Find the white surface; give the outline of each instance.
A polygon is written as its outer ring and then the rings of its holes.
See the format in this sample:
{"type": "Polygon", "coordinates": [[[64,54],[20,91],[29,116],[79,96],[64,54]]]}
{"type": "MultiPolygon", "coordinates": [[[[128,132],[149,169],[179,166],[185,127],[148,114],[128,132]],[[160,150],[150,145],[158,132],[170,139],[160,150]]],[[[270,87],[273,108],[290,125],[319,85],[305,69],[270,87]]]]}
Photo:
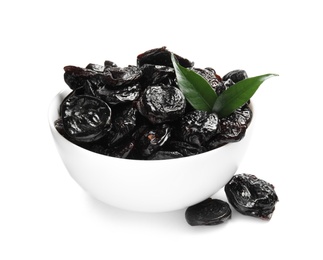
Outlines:
{"type": "MultiPolygon", "coordinates": [[[[185,1],[185,7],[174,1],[155,2],[151,1],[65,1],[61,3],[29,0],[31,1],[6,1],[0,4],[1,46],[0,50],[1,92],[1,119],[0,228],[0,259],[211,259],[227,257],[231,259],[292,259],[322,259],[320,236],[322,232],[321,208],[322,198],[322,137],[321,103],[322,91],[322,49],[320,1],[211,1],[185,1]],[[270,222],[265,222],[240,215],[234,211],[231,220],[223,225],[211,227],[191,227],[185,223],[183,210],[170,213],[154,214],[141,214],[119,210],[104,205],[88,196],[69,176],[60,159],[51,136],[47,121],[47,110],[50,101],[62,87],[64,65],[85,66],[88,62],[101,63],[107,58],[122,66],[135,63],[135,57],[139,52],[165,45],[175,52],[194,61],[198,67],[213,66],[221,76],[231,69],[244,68],[250,76],[273,72],[281,75],[263,84],[253,99],[257,103],[259,119],[247,154],[238,172],[252,173],[274,184],[280,200],[270,222]]],[[[222,190],[216,197],[226,199],[222,190]]]]}

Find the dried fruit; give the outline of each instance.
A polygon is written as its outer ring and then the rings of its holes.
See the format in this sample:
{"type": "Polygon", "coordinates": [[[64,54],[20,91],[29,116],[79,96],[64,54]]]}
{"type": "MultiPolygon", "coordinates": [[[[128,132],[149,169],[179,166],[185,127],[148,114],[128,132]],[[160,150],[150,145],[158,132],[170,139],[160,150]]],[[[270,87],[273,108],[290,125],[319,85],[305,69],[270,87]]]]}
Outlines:
{"type": "Polygon", "coordinates": [[[63,122],[64,130],[72,140],[79,142],[92,142],[97,140],[101,138],[106,135],[107,131],[111,128],[111,110],[108,104],[98,98],[90,96],[83,95],[77,96],[72,95],[64,100],[61,106],[61,117],[63,122]]]}
{"type": "Polygon", "coordinates": [[[270,219],[275,209],[275,205],[278,200],[278,198],[273,185],[263,180],[259,179],[253,175],[244,173],[233,176],[231,180],[225,186],[225,192],[229,202],[237,211],[245,215],[256,217],[264,219],[270,219]]]}
{"type": "MultiPolygon", "coordinates": [[[[72,142],[86,149],[101,154],[123,158],[154,160],[177,158],[199,154],[218,147],[230,142],[235,142],[242,139],[253,115],[247,103],[242,107],[233,109],[231,114],[225,116],[213,111],[214,100],[219,100],[237,81],[247,77],[245,71],[239,70],[229,72],[222,79],[213,68],[208,67],[204,69],[194,68],[194,63],[162,47],[147,51],[137,56],[137,66],[118,67],[114,62],[106,60],[103,65],[90,63],[85,68],[74,66],[64,66],[64,80],[72,91],[63,101],[60,108],[60,118],[54,123],[60,134],[72,142]],[[196,102],[203,104],[196,108],[196,102]],[[187,91],[187,83],[191,88],[187,91]],[[189,99],[187,93],[191,94],[189,99]]],[[[254,89],[271,75],[254,78],[250,83],[254,89]]],[[[231,96],[225,95],[224,101],[230,101],[219,105],[220,111],[224,104],[230,103],[231,96]]],[[[244,84],[233,93],[245,88],[244,84]]]]}
{"type": "Polygon", "coordinates": [[[193,145],[199,146],[203,146],[207,142],[217,133],[218,121],[218,116],[214,113],[209,113],[205,111],[194,110],[188,113],[181,119],[180,123],[179,136],[182,136],[183,141],[187,142],[193,145]]]}
{"type": "Polygon", "coordinates": [[[175,120],[180,117],[184,114],[186,105],[186,101],[184,96],[181,91],[177,88],[169,85],[160,84],[147,87],[137,103],[137,107],[140,113],[145,117],[150,120],[151,123],[156,124],[162,123],[175,120]]]}
{"type": "Polygon", "coordinates": [[[219,121],[218,132],[216,136],[208,143],[208,148],[209,150],[217,148],[225,144],[232,142],[237,142],[241,140],[245,135],[247,129],[251,121],[252,117],[252,110],[246,105],[238,109],[228,117],[221,118],[219,121]]]}
{"type": "Polygon", "coordinates": [[[185,213],[185,218],[189,225],[193,226],[208,225],[206,226],[220,224],[230,219],[231,217],[231,211],[230,207],[228,203],[218,199],[213,199],[209,198],[209,199],[203,201],[195,205],[188,207],[185,213]]]}

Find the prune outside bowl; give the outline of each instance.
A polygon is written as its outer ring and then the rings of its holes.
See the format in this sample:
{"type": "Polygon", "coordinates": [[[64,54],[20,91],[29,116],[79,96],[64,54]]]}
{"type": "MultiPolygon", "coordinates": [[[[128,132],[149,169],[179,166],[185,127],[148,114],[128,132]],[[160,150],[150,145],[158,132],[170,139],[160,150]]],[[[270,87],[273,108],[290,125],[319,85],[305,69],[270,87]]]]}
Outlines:
{"type": "Polygon", "coordinates": [[[199,202],[213,195],[218,191],[229,181],[236,171],[246,151],[250,139],[252,122],[247,130],[245,137],[239,142],[228,144],[216,149],[197,155],[181,158],[165,160],[157,160],[151,161],[115,158],[91,152],[72,143],[59,134],[54,125],[55,120],[59,117],[59,105],[71,90],[64,90],[55,96],[49,107],[49,124],[57,149],[66,168],[73,179],[86,191],[96,199],[112,206],[127,210],[143,212],[165,212],[183,209],[199,202]]]}

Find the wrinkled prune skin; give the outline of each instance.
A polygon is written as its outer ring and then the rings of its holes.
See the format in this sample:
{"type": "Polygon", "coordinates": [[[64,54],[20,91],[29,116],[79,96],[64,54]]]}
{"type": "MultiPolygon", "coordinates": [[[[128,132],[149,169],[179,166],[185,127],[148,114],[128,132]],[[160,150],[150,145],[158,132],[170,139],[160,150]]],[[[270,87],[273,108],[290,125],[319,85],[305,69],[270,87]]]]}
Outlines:
{"type": "Polygon", "coordinates": [[[203,146],[199,146],[191,144],[187,142],[176,140],[170,140],[166,145],[165,149],[173,151],[176,151],[180,153],[184,156],[190,156],[199,154],[207,151],[207,149],[203,146]]]}
{"type": "Polygon", "coordinates": [[[75,66],[64,66],[64,79],[68,86],[72,89],[74,89],[82,87],[86,84],[91,84],[97,86],[106,86],[113,87],[126,86],[135,83],[139,80],[142,75],[142,71],[138,67],[134,66],[130,66],[123,68],[111,66],[109,67],[104,67],[104,71],[101,71],[101,68],[98,69],[98,67],[92,64],[88,65],[89,68],[83,68],[75,66]]]}
{"type": "Polygon", "coordinates": [[[229,202],[237,211],[245,215],[256,217],[267,220],[271,219],[273,213],[275,209],[275,205],[278,201],[278,197],[274,189],[273,185],[263,180],[259,179],[254,175],[244,173],[233,176],[231,180],[225,185],[225,192],[229,202]]]}
{"type": "Polygon", "coordinates": [[[167,124],[158,124],[160,125],[152,126],[142,127],[137,134],[140,137],[134,139],[136,140],[135,145],[136,150],[135,152],[137,157],[142,158],[146,158],[150,156],[161,149],[165,144],[170,137],[171,135],[171,129],[169,125],[167,124]]]}
{"type": "Polygon", "coordinates": [[[175,151],[157,151],[157,152],[152,155],[153,156],[148,157],[148,160],[164,160],[169,159],[182,158],[183,156],[184,155],[179,152],[175,151]]]}
{"type": "Polygon", "coordinates": [[[247,129],[252,119],[252,110],[246,105],[238,109],[227,117],[219,119],[218,134],[212,139],[208,145],[209,150],[217,148],[231,142],[237,142],[241,140],[245,135],[247,129]]]}
{"type": "Polygon", "coordinates": [[[219,121],[218,116],[214,113],[209,113],[205,111],[194,110],[186,114],[181,118],[180,122],[179,133],[176,134],[183,139],[183,141],[187,142],[198,147],[202,146],[212,138],[216,135],[219,121]]]}
{"type": "Polygon", "coordinates": [[[125,142],[117,146],[110,149],[106,152],[106,155],[113,157],[126,159],[127,158],[132,159],[131,154],[132,156],[132,152],[135,146],[134,142],[132,141],[128,141],[130,142],[125,142]]]}
{"type": "Polygon", "coordinates": [[[227,74],[222,77],[223,81],[228,81],[226,80],[230,79],[235,83],[236,83],[245,79],[249,77],[248,76],[245,70],[234,70],[227,73],[227,74]]]}
{"type": "Polygon", "coordinates": [[[132,85],[124,86],[117,88],[110,88],[106,86],[100,87],[95,91],[94,90],[94,95],[99,97],[110,105],[114,105],[133,101],[138,99],[140,95],[141,88],[139,84],[140,83],[132,85]]]}
{"type": "Polygon", "coordinates": [[[192,226],[204,226],[217,225],[225,222],[231,218],[231,211],[230,207],[228,203],[218,199],[213,199],[209,198],[209,199],[203,201],[195,205],[188,207],[185,213],[185,217],[188,224],[192,226]]]}
{"type": "Polygon", "coordinates": [[[148,64],[144,64],[141,68],[143,74],[140,80],[140,83],[144,88],[151,85],[157,85],[161,84],[176,86],[176,77],[174,68],[166,66],[148,64]]]}
{"type": "Polygon", "coordinates": [[[129,66],[124,68],[116,67],[106,67],[104,71],[104,75],[108,76],[110,79],[109,86],[114,87],[125,86],[130,85],[135,83],[139,80],[142,75],[142,71],[137,66],[133,66],[129,65],[129,66]]]}
{"type": "Polygon", "coordinates": [[[111,128],[111,109],[108,104],[101,100],[95,97],[83,95],[77,96],[73,95],[68,98],[64,99],[64,100],[61,106],[61,116],[65,133],[69,136],[71,140],[74,140],[78,142],[93,142],[101,138],[106,135],[107,131],[111,128]]]}
{"type": "Polygon", "coordinates": [[[96,72],[104,72],[105,66],[97,64],[91,63],[90,63],[84,68],[89,69],[96,72]]]}
{"type": "MultiPolygon", "coordinates": [[[[137,58],[137,65],[140,67],[146,64],[160,65],[164,66],[173,67],[173,65],[171,59],[171,52],[166,49],[166,47],[162,47],[160,48],[152,49],[143,53],[138,55],[137,58]]],[[[194,63],[176,54],[174,54],[178,61],[180,65],[187,68],[188,67],[193,67],[194,63]]]]}
{"type": "Polygon", "coordinates": [[[119,143],[130,135],[131,135],[135,128],[137,124],[137,109],[136,109],[130,104],[131,105],[127,105],[115,107],[115,112],[112,117],[112,127],[102,142],[106,143],[106,145],[111,147],[117,143],[119,143]]]}
{"type": "Polygon", "coordinates": [[[158,124],[166,122],[173,121],[179,118],[183,115],[185,111],[186,103],[185,97],[181,91],[177,88],[167,85],[161,84],[147,87],[141,96],[137,103],[137,107],[140,113],[149,120],[152,124],[158,124]]]}
{"type": "Polygon", "coordinates": [[[224,88],[222,80],[220,76],[215,73],[217,72],[213,69],[208,67],[208,68],[203,69],[197,68],[193,68],[192,70],[204,78],[210,85],[217,94],[220,94],[222,89],[224,88]]]}

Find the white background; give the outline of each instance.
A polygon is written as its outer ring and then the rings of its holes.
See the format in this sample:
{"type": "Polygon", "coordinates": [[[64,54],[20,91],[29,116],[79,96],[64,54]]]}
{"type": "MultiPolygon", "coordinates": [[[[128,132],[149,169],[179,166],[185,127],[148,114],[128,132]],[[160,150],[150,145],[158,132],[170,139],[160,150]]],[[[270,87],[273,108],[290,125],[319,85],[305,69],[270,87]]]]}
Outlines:
{"type": "MultiPolygon", "coordinates": [[[[322,230],[322,105],[322,23],[320,1],[273,1],[140,1],[42,1],[30,0],[26,1],[2,1],[0,5],[1,126],[0,131],[1,166],[0,181],[0,259],[154,259],[303,259],[322,259],[321,241],[322,230]],[[252,142],[238,173],[247,172],[274,184],[279,198],[273,217],[269,222],[243,216],[234,211],[231,220],[222,225],[210,227],[191,227],[185,222],[184,210],[158,214],[146,214],[123,211],[103,204],[91,198],[73,180],[65,169],[57,152],[48,127],[47,112],[50,101],[58,92],[66,87],[63,81],[63,67],[67,65],[86,66],[89,62],[102,64],[106,60],[112,60],[120,66],[135,64],[137,53],[166,45],[170,50],[194,61],[197,67],[214,67],[220,75],[237,68],[245,69],[250,77],[271,72],[281,75],[265,82],[253,98],[258,114],[252,142]]],[[[226,200],[224,192],[220,191],[215,197],[226,200]]]]}

